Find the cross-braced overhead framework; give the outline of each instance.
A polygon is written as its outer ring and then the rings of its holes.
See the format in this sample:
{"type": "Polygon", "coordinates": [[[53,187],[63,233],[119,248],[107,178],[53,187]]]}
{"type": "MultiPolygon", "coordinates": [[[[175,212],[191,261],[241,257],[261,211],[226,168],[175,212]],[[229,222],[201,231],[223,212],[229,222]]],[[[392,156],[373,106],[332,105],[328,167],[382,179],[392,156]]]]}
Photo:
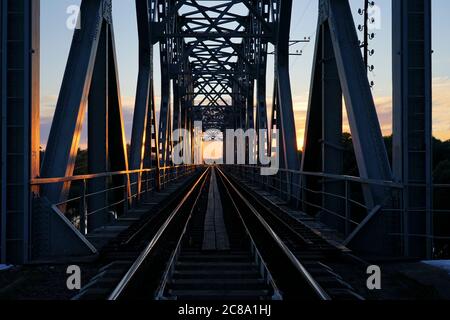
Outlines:
{"type": "Polygon", "coordinates": [[[187,128],[192,125],[192,121],[203,121],[203,130],[232,128],[253,129],[255,125],[254,99],[255,95],[255,81],[257,85],[258,103],[256,113],[256,128],[267,129],[266,90],[267,48],[269,42],[275,43],[274,38],[278,13],[276,9],[278,1],[261,0],[255,1],[243,1],[239,0],[221,1],[162,1],[158,6],[158,19],[154,25],[161,43],[162,93],[161,116],[159,133],[162,160],[165,165],[170,158],[170,113],[173,109],[173,128],[187,128]],[[170,108],[170,88],[172,88],[173,108],[170,108]]]}

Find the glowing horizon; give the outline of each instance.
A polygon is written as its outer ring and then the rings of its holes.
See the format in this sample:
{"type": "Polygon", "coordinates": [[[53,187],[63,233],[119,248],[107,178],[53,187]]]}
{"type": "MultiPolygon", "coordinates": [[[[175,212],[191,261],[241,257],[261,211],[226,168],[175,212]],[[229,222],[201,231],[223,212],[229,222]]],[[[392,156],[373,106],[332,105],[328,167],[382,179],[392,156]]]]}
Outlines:
{"type": "MultiPolygon", "coordinates": [[[[78,5],[81,0],[63,0],[57,1],[41,0],[41,143],[45,147],[71,43],[73,31],[64,28],[67,17],[66,9],[70,5],[78,5]]],[[[131,139],[131,130],[137,77],[138,59],[137,26],[136,27],[134,0],[113,0],[113,13],[122,102],[127,141],[131,139]]],[[[296,124],[298,149],[302,149],[305,123],[309,93],[310,77],[315,38],[317,14],[317,6],[306,1],[294,1],[291,38],[298,39],[311,36],[311,42],[302,46],[303,56],[291,58],[290,66],[293,100],[296,124]]],[[[450,2],[443,0],[434,0],[433,8],[433,135],[440,140],[450,140],[450,115],[448,111],[450,103],[450,42],[441,40],[446,38],[446,32],[450,27],[450,22],[445,15],[450,8],[450,2]]],[[[376,38],[370,43],[376,52],[370,63],[375,64],[375,70],[369,74],[370,80],[375,82],[373,93],[383,135],[391,135],[392,119],[392,98],[391,49],[390,0],[378,0],[377,5],[381,7],[382,21],[380,30],[376,30],[376,38]]],[[[268,59],[267,99],[270,112],[273,77],[273,56],[268,59]]],[[[158,106],[160,89],[159,76],[159,53],[156,49],[154,58],[155,64],[155,83],[156,101],[158,106]]],[[[86,147],[86,130],[84,125],[80,147],[86,147]]],[[[359,1],[350,0],[353,11],[357,12],[359,1]]],[[[344,131],[350,131],[345,120],[343,124],[344,131]]],[[[355,13],[355,22],[359,23],[360,17],[355,13]]]]}

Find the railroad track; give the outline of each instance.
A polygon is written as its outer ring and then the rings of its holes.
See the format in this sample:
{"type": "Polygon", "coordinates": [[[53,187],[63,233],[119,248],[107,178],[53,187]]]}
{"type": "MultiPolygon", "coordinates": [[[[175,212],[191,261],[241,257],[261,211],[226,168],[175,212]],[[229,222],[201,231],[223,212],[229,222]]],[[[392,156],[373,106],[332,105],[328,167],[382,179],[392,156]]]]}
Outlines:
{"type": "Polygon", "coordinates": [[[357,270],[367,267],[364,261],[358,259],[350,254],[331,244],[311,229],[279,208],[269,200],[260,197],[244,184],[238,183],[232,176],[227,175],[230,184],[233,185],[242,200],[268,224],[273,231],[280,239],[294,256],[325,291],[331,299],[338,300],[364,300],[330,265],[338,263],[347,265],[351,264],[357,270]]]}
{"type": "MultiPolygon", "coordinates": [[[[101,266],[97,275],[86,285],[82,288],[81,292],[72,299],[77,300],[95,300],[106,299],[117,284],[130,269],[141,255],[151,245],[154,247],[155,242],[159,243],[165,241],[167,236],[178,224],[178,220],[186,211],[188,207],[193,205],[191,196],[200,192],[202,183],[206,182],[207,171],[205,170],[187,181],[169,201],[166,201],[153,212],[145,215],[144,218],[137,221],[101,250],[98,263],[101,266]]],[[[153,260],[154,264],[163,264],[165,255],[164,248],[159,248],[151,253],[156,255],[153,260]]],[[[147,254],[149,259],[151,254],[147,254]]]]}
{"type": "Polygon", "coordinates": [[[281,300],[282,296],[246,225],[241,219],[237,211],[221,206],[229,200],[224,195],[220,183],[216,178],[215,169],[212,169],[209,188],[210,192],[204,192],[202,196],[209,195],[207,208],[191,218],[187,223],[167,266],[158,289],[155,295],[155,300],[281,300]],[[215,221],[209,223],[208,214],[214,214],[215,221]],[[214,206],[214,210],[210,210],[210,205],[214,206]],[[213,225],[212,229],[206,229],[213,225]]]}
{"type": "MultiPolygon", "coordinates": [[[[113,250],[108,249],[106,255],[126,256],[120,265],[120,272],[113,264],[101,271],[104,285],[101,292],[108,300],[234,300],[328,300],[332,298],[345,299],[358,297],[331,269],[319,262],[325,255],[339,255],[338,250],[321,239],[316,239],[313,233],[295,224],[264,206],[257,198],[245,192],[242,187],[225,174],[220,168],[210,167],[198,177],[168,214],[158,217],[164,220],[145,247],[135,259],[130,261],[130,256],[136,256],[136,239],[141,238],[149,223],[138,225],[134,231],[132,241],[121,238],[121,244],[113,250]],[[126,255],[130,247],[134,253],[126,255]]],[[[86,299],[101,298],[92,293],[79,296],[86,299]]]]}

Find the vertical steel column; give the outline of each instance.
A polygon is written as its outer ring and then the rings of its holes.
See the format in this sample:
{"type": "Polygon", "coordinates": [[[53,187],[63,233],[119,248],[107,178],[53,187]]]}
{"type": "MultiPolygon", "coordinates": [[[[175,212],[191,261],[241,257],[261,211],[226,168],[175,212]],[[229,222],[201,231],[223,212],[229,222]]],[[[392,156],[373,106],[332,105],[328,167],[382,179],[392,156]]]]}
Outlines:
{"type": "Polygon", "coordinates": [[[289,71],[289,50],[290,28],[292,12],[292,0],[279,0],[279,11],[276,32],[275,73],[275,82],[278,102],[277,105],[277,128],[280,132],[280,149],[282,158],[280,162],[286,169],[295,170],[299,170],[300,165],[297,148],[297,143],[295,123],[293,108],[291,87],[289,71]]]}
{"type": "Polygon", "coordinates": [[[156,107],[154,91],[153,74],[153,66],[151,69],[152,78],[150,82],[150,90],[149,111],[147,119],[147,128],[145,141],[146,145],[146,150],[148,150],[145,154],[144,160],[144,164],[145,168],[154,168],[156,169],[154,177],[155,177],[155,184],[156,190],[161,190],[160,171],[160,158],[157,127],[156,111],[156,107]]]}
{"type": "MultiPolygon", "coordinates": [[[[260,163],[260,147],[264,148],[264,152],[267,156],[268,152],[269,138],[266,94],[267,58],[268,41],[262,38],[263,32],[266,33],[261,20],[254,18],[256,19],[255,44],[256,42],[255,49],[256,53],[255,57],[256,61],[256,113],[257,145],[257,155],[258,163],[260,163]],[[265,131],[266,133],[260,142],[260,133],[265,131]]],[[[264,23],[269,21],[270,15],[270,1],[267,0],[257,1],[257,5],[256,9],[259,15],[264,19],[264,23]]]]}
{"type": "MultiPolygon", "coordinates": [[[[171,143],[170,139],[171,121],[171,92],[170,71],[170,67],[172,55],[172,39],[165,37],[160,42],[160,55],[161,77],[161,103],[160,112],[159,135],[159,145],[161,157],[160,166],[165,167],[169,165],[168,160],[170,156],[170,147],[171,143]]],[[[173,25],[174,17],[169,16],[170,11],[173,1],[166,1],[158,5],[158,15],[159,23],[163,23],[163,32],[166,34],[173,32],[173,25]]],[[[165,178],[165,171],[164,173],[164,180],[165,178]]]]}
{"type": "MultiPolygon", "coordinates": [[[[31,54],[31,76],[30,74],[31,80],[31,94],[30,125],[30,149],[31,153],[30,157],[30,168],[31,172],[30,177],[33,178],[40,176],[40,128],[40,28],[40,0],[31,1],[31,10],[29,19],[31,19],[31,24],[30,28],[31,38],[27,40],[31,42],[31,47],[28,46],[26,54],[31,54]]],[[[31,191],[34,195],[38,195],[40,191],[38,186],[32,186],[31,191]]]]}
{"type": "Polygon", "coordinates": [[[185,112],[184,110],[186,127],[189,133],[190,133],[186,140],[185,146],[185,150],[189,150],[193,163],[196,164],[195,160],[195,151],[196,147],[195,142],[193,135],[194,129],[194,113],[193,108],[194,102],[194,98],[193,94],[194,90],[193,75],[189,72],[192,72],[188,63],[186,63],[186,71],[187,75],[185,78],[185,88],[186,92],[185,93],[184,104],[185,112]]]}
{"type": "Polygon", "coordinates": [[[247,95],[247,99],[246,122],[246,129],[254,129],[254,87],[255,81],[252,79],[250,79],[249,82],[247,95]]]}
{"type": "MultiPolygon", "coordinates": [[[[337,66],[330,34],[329,26],[325,23],[322,27],[322,121],[322,172],[329,174],[342,175],[343,171],[342,123],[343,119],[342,104],[342,93],[337,66]]],[[[342,213],[344,207],[341,201],[335,197],[344,195],[344,185],[338,181],[325,181],[323,185],[324,196],[323,199],[323,207],[327,210],[337,213],[342,213]],[[329,194],[336,195],[330,197],[329,194]]],[[[342,220],[328,214],[324,213],[323,220],[329,222],[339,230],[343,230],[346,227],[342,220]]]]}
{"type": "MultiPolygon", "coordinates": [[[[255,126],[254,125],[254,91],[255,83],[254,79],[249,79],[247,88],[246,107],[246,119],[245,130],[254,130],[255,126]]],[[[255,164],[255,157],[253,156],[255,151],[255,141],[250,141],[250,138],[246,138],[245,146],[246,152],[245,159],[246,157],[246,164],[255,164]],[[250,158],[250,151],[251,153],[252,156],[250,158]],[[251,147],[254,150],[250,150],[251,147]]]]}
{"type": "Polygon", "coordinates": [[[165,167],[167,164],[168,150],[169,146],[168,135],[170,116],[170,80],[167,59],[168,59],[167,55],[166,44],[161,43],[161,99],[160,114],[159,135],[160,153],[162,158],[161,161],[161,166],[165,167]]]}
{"type": "MultiPolygon", "coordinates": [[[[259,150],[262,146],[267,149],[266,154],[268,154],[269,135],[268,130],[269,126],[267,116],[266,86],[267,68],[267,49],[268,45],[267,40],[263,40],[261,37],[256,40],[256,48],[257,52],[256,59],[257,59],[256,70],[257,77],[256,82],[256,126],[258,134],[258,148],[257,152],[258,162],[260,157],[259,150]],[[263,141],[260,141],[260,132],[265,130],[267,132],[263,141]]],[[[270,17],[270,5],[268,0],[258,1],[257,11],[265,19],[263,20],[268,22],[270,17]]],[[[264,28],[263,27],[263,23],[257,20],[257,36],[262,36],[264,28]]]]}
{"type": "Polygon", "coordinates": [[[392,2],[393,18],[393,93],[394,97],[393,106],[393,162],[395,179],[405,185],[406,191],[403,198],[404,214],[403,230],[404,234],[404,254],[408,256],[432,258],[433,250],[432,180],[432,93],[431,0],[398,0],[392,2]]]}
{"type": "Polygon", "coordinates": [[[0,131],[1,142],[0,146],[1,150],[1,167],[0,176],[1,182],[0,193],[0,263],[6,263],[6,224],[7,218],[6,211],[7,205],[6,201],[7,191],[6,185],[7,179],[7,102],[7,35],[7,18],[8,2],[3,0],[0,4],[0,83],[1,95],[0,93],[1,115],[1,133],[0,131]]]}
{"type": "MultiPolygon", "coordinates": [[[[109,41],[107,25],[103,23],[98,46],[92,80],[88,101],[88,170],[90,174],[103,173],[108,171],[108,164],[109,160],[108,153],[108,103],[108,54],[109,50],[108,45],[109,41]]],[[[106,178],[99,178],[88,181],[88,193],[98,193],[100,194],[88,198],[88,212],[97,212],[87,218],[87,231],[89,232],[105,225],[107,221],[107,214],[106,210],[99,210],[106,206],[107,200],[107,194],[102,192],[107,189],[107,182],[106,178]]]]}
{"type": "Polygon", "coordinates": [[[257,137],[258,141],[257,146],[257,151],[258,163],[260,163],[260,151],[259,153],[260,148],[265,148],[264,154],[268,154],[267,150],[268,146],[268,124],[267,113],[266,90],[266,83],[265,78],[260,77],[257,81],[257,96],[256,119],[257,137]],[[264,132],[264,129],[266,133],[264,137],[263,141],[260,141],[260,132],[264,132]]]}
{"type": "MultiPolygon", "coordinates": [[[[137,84],[133,117],[133,122],[130,152],[130,170],[137,170],[143,169],[144,163],[145,152],[152,152],[142,147],[146,141],[149,120],[147,118],[151,117],[149,107],[151,106],[150,93],[152,54],[150,28],[150,10],[148,0],[135,0],[136,10],[139,44],[139,70],[137,84]]],[[[140,193],[141,187],[141,175],[132,175],[130,180],[132,185],[132,192],[140,193]]]]}
{"type": "Polygon", "coordinates": [[[173,96],[173,115],[172,124],[173,130],[177,130],[182,129],[181,108],[180,84],[180,82],[179,77],[175,77],[173,80],[172,84],[173,96]]]}
{"type": "Polygon", "coordinates": [[[1,1],[1,72],[2,134],[2,160],[1,226],[1,249],[0,258],[2,262],[13,263],[22,263],[27,262],[30,256],[31,214],[31,188],[29,184],[29,180],[39,175],[39,35],[40,25],[39,21],[40,1],[22,0],[18,1],[1,1]]]}

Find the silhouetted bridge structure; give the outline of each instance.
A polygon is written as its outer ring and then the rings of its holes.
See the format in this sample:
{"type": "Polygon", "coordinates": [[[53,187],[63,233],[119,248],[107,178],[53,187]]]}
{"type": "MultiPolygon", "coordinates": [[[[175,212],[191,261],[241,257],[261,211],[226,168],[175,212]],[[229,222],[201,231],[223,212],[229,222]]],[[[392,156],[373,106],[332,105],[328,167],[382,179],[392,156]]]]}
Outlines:
{"type": "Polygon", "coordinates": [[[127,148],[121,105],[119,80],[110,0],[81,0],[80,28],[75,31],[44,157],[40,160],[39,117],[40,27],[39,0],[3,0],[0,7],[1,139],[1,179],[0,262],[5,263],[26,263],[34,261],[67,261],[100,253],[107,242],[155,208],[180,200],[188,185],[212,169],[202,163],[175,165],[172,159],[180,142],[185,148],[182,156],[193,159],[199,130],[194,124],[202,120],[203,130],[214,129],[227,140],[227,129],[254,129],[257,133],[254,147],[247,138],[243,149],[267,156],[272,152],[272,133],[278,132],[279,169],[275,175],[261,175],[262,161],[259,155],[254,163],[245,155],[245,164],[217,166],[223,183],[238,206],[251,205],[233,194],[241,185],[260,194],[251,201],[254,208],[268,200],[286,215],[290,214],[311,230],[315,228],[338,247],[347,247],[364,256],[374,258],[430,258],[449,242],[438,219],[447,212],[433,208],[433,192],[450,192],[449,186],[432,185],[431,0],[393,0],[393,158],[391,164],[382,136],[369,81],[348,0],[320,0],[317,32],[303,154],[300,160],[297,146],[289,67],[289,52],[292,0],[235,0],[217,1],[195,0],[135,0],[139,39],[139,70],[135,100],[131,145],[127,148]],[[342,144],[343,96],[347,110],[359,175],[354,177],[344,175],[344,150],[342,144]],[[88,174],[74,175],[82,126],[86,112],[88,132],[88,174]],[[154,44],[160,44],[161,102],[157,107],[155,100],[153,60],[154,44]],[[274,93],[272,105],[268,109],[266,87],[269,45],[274,47],[274,93]],[[190,135],[177,138],[173,133],[177,129],[185,129],[190,135]]]}

